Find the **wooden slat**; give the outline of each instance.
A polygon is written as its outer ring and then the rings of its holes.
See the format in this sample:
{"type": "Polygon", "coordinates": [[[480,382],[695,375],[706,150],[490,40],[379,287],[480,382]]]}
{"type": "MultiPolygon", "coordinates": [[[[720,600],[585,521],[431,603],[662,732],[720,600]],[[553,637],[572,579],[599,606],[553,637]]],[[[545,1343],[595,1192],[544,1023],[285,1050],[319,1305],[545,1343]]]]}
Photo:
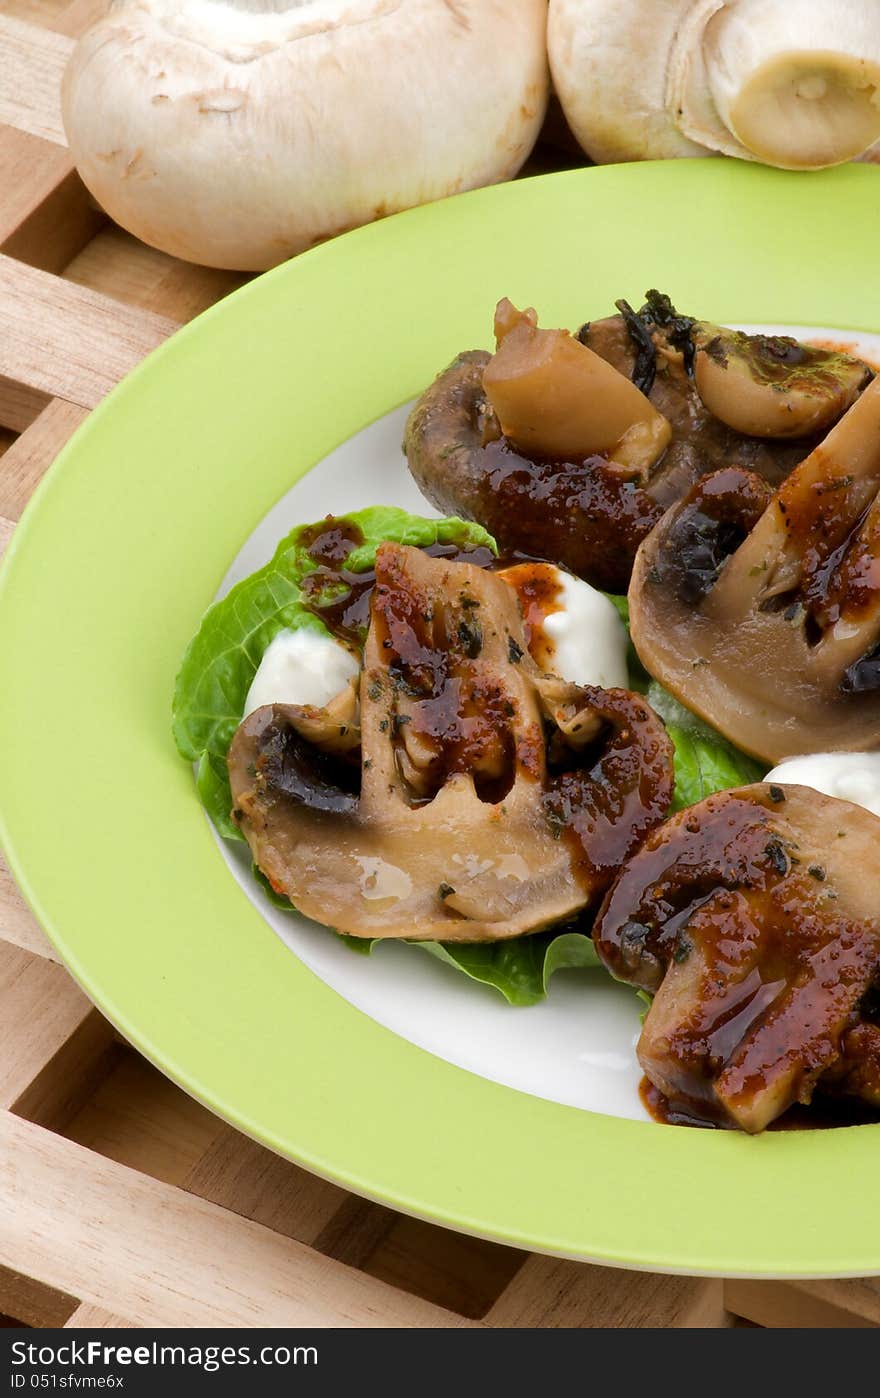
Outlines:
{"type": "Polygon", "coordinates": [[[100,1307],[89,1304],[82,1304],[77,1307],[65,1324],[64,1328],[77,1329],[103,1329],[136,1328],[134,1323],[100,1307]]]}
{"type": "Polygon", "coordinates": [[[182,1183],[188,1191],[267,1227],[274,1232],[310,1245],[314,1244],[328,1224],[344,1205],[348,1197],[343,1190],[279,1157],[229,1127],[225,1127],[182,1183]]]}
{"type": "Polygon", "coordinates": [[[0,1031],[0,1108],[17,1105],[50,1062],[94,1012],[90,1003],[60,965],[0,941],[0,1000],[4,1006],[0,1031]]]}
{"type": "Polygon", "coordinates": [[[73,39],[0,13],[0,123],[13,126],[32,135],[63,146],[65,142],[60,106],[60,87],[62,75],[73,46],[73,39]]]}
{"type": "Polygon", "coordinates": [[[73,3],[54,7],[58,12],[54,17],[50,19],[46,26],[61,34],[76,38],[85,32],[93,23],[107,12],[110,0],[73,0],[73,3]]]}
{"type": "MultiPolygon", "coordinates": [[[[32,425],[51,400],[50,395],[20,382],[0,372],[0,426],[20,434],[32,425]]],[[[2,345],[0,345],[0,357],[2,357],[2,345]]],[[[2,302],[2,291],[0,291],[0,302],[2,302]]]]}
{"type": "Polygon", "coordinates": [[[244,274],[186,264],[142,243],[115,225],[108,223],[66,268],[65,277],[91,289],[181,322],[187,321],[248,280],[244,274]]]}
{"type": "Polygon", "coordinates": [[[10,126],[0,126],[0,252],[48,271],[60,272],[83,248],[106,220],[92,203],[74,168],[66,148],[10,126]]]}
{"type": "Polygon", "coordinates": [[[33,1277],[17,1272],[3,1263],[4,1245],[0,1238],[0,1310],[20,1324],[38,1327],[59,1327],[65,1325],[77,1308],[77,1298],[36,1281],[33,1277]]]}
{"type": "Polygon", "coordinates": [[[6,1265],[47,1286],[112,1312],[122,1309],[127,1318],[142,1326],[267,1326],[446,1327],[468,1322],[327,1259],[296,1242],[173,1187],[154,1181],[11,1115],[0,1115],[0,1241],[6,1265]]]}
{"type": "Polygon", "coordinates": [[[65,1127],[65,1136],[102,1156],[170,1184],[181,1184],[223,1128],[219,1120],[131,1049],[118,1046],[112,1069],[103,1076],[99,1086],[65,1127]]]}
{"type": "Polygon", "coordinates": [[[0,255],[0,375],[32,394],[43,395],[45,399],[60,398],[84,408],[92,408],[140,360],[174,331],[176,323],[164,317],[127,307],[115,301],[0,255]]]}
{"type": "Polygon", "coordinates": [[[523,1251],[442,1228],[420,1220],[394,1214],[392,1226],[366,1261],[363,1268],[368,1274],[474,1319],[482,1319],[518,1272],[526,1256],[523,1251]]]}
{"type": "MultiPolygon", "coordinates": [[[[11,538],[15,526],[14,521],[0,514],[0,556],[1,558],[11,538]]],[[[3,901],[2,892],[0,892],[0,935],[2,935],[3,919],[3,901]]],[[[0,882],[5,877],[5,865],[0,857],[0,882]]],[[[21,900],[15,889],[14,896],[21,900]]]]}
{"type": "MultiPolygon", "coordinates": [[[[828,1283],[830,1299],[811,1291],[816,1284],[731,1280],[724,1283],[726,1305],[733,1314],[766,1328],[874,1328],[879,1320],[868,1318],[852,1305],[854,1297],[849,1289],[861,1283],[837,1282],[828,1283]]],[[[875,1313],[880,1310],[875,1298],[875,1313]]]]}
{"type": "MultiPolygon", "coordinates": [[[[57,960],[57,955],[28,907],[2,857],[0,855],[0,939],[34,954],[52,960],[57,960]]],[[[14,528],[13,522],[0,516],[0,555],[14,528]]]]}
{"type": "Polygon", "coordinates": [[[51,399],[30,426],[21,433],[3,455],[0,471],[0,514],[11,520],[18,520],[38,483],[60,450],[87,415],[86,409],[60,399],[51,399]]]}
{"type": "Polygon", "coordinates": [[[66,34],[76,39],[108,11],[110,0],[73,0],[73,4],[64,4],[62,0],[61,4],[53,4],[57,13],[45,26],[49,29],[55,29],[56,34],[66,34]]]}
{"type": "Polygon", "coordinates": [[[487,1325],[544,1328],[718,1328],[731,1324],[724,1307],[721,1281],[617,1270],[532,1255],[485,1319],[487,1325]]]}
{"type": "Polygon", "coordinates": [[[880,1327],[880,1277],[837,1280],[801,1281],[793,1284],[801,1295],[859,1316],[871,1325],[880,1327]]]}

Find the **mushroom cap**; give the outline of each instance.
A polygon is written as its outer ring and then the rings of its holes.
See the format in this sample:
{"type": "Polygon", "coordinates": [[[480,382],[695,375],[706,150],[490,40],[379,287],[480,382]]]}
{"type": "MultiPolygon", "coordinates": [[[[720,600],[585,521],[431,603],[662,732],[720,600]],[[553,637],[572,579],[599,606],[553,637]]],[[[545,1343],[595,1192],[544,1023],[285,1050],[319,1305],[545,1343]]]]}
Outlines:
{"type": "Polygon", "coordinates": [[[215,266],[261,271],[335,234],[411,206],[513,176],[531,150],[545,113],[548,85],[544,30],[547,0],[406,0],[315,0],[283,6],[268,0],[121,0],[78,41],[64,78],[63,115],[70,151],[86,186],[112,218],[146,242],[178,257],[215,266]]]}
{"type": "Polygon", "coordinates": [[[640,0],[551,0],[548,23],[548,46],[552,77],[569,125],[585,151],[598,163],[708,155],[705,146],[689,140],[680,130],[666,101],[668,64],[679,31],[693,5],[693,0],[652,0],[649,8],[640,0]]]}
{"type": "Polygon", "coordinates": [[[234,814],[264,875],[305,914],[350,935],[473,942],[513,937],[567,919],[601,895],[626,857],[664,816],[672,796],[672,747],[661,723],[638,694],[569,685],[541,672],[529,655],[516,592],[497,576],[473,565],[434,558],[415,548],[385,543],[378,550],[371,619],[360,686],[361,759],[315,744],[320,714],[278,705],[259,709],[238,728],[228,755],[234,814]]]}
{"type": "Polygon", "coordinates": [[[793,473],[773,497],[757,477],[732,467],[700,482],[666,514],[638,552],[629,591],[631,632],[640,658],[651,674],[740,748],[771,763],[805,752],[873,750],[880,742],[880,667],[874,657],[880,631],[880,384],[875,379],[826,439],[793,473]]]}
{"type": "Polygon", "coordinates": [[[880,820],[861,808],[802,787],[758,784],[710,797],[668,820],[627,864],[598,913],[593,936],[599,956],[614,976],[656,993],[638,1044],[638,1058],[649,1080],[690,1119],[759,1132],[795,1102],[807,1103],[826,1073],[836,1086],[872,1100],[872,1036],[848,1037],[865,1023],[866,997],[880,977],[880,919],[876,895],[880,880],[880,820]]]}

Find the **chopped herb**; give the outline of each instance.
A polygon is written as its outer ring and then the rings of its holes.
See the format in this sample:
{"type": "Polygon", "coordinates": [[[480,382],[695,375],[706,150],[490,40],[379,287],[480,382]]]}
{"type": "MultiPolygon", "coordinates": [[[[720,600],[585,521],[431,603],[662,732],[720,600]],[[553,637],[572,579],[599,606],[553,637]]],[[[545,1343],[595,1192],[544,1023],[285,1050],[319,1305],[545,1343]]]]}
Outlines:
{"type": "Polygon", "coordinates": [[[382,690],[381,684],[374,682],[369,686],[368,693],[368,697],[372,702],[376,702],[381,698],[382,690]]]}
{"type": "Polygon", "coordinates": [[[785,851],[781,843],[777,840],[771,840],[765,847],[764,853],[776,871],[781,875],[787,874],[789,869],[789,861],[785,851]]]}
{"type": "Polygon", "coordinates": [[[785,793],[781,787],[774,785],[770,785],[769,790],[770,799],[775,803],[780,803],[785,801],[785,793]]]}
{"type": "Polygon", "coordinates": [[[388,731],[389,725],[388,719],[382,719],[379,724],[379,730],[383,733],[388,731]]]}
{"type": "Polygon", "coordinates": [[[523,655],[523,651],[514,639],[515,638],[508,636],[508,654],[510,663],[518,663],[521,659],[523,655]]]}
{"type": "Polygon", "coordinates": [[[814,865],[808,867],[808,872],[816,881],[824,882],[826,876],[826,872],[824,868],[818,865],[814,865]]]}
{"type": "Polygon", "coordinates": [[[687,960],[693,949],[693,944],[691,940],[683,934],[679,934],[673,953],[673,961],[677,964],[681,964],[687,960]]]}
{"type": "Polygon", "coordinates": [[[444,900],[455,893],[454,887],[444,882],[439,885],[438,892],[438,896],[441,901],[444,900]]]}
{"type": "Polygon", "coordinates": [[[468,659],[476,659],[482,650],[483,642],[482,632],[480,626],[465,619],[460,619],[458,627],[458,638],[468,659]]]}
{"type": "Polygon", "coordinates": [[[411,722],[410,715],[404,714],[396,714],[394,717],[394,724],[397,729],[411,722]]]}

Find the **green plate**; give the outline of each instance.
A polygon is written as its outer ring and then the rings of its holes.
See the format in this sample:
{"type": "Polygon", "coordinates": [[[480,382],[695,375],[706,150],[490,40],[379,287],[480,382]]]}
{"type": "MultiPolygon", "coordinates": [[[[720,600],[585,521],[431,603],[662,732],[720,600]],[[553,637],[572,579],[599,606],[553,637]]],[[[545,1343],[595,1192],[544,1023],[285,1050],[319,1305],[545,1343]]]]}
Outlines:
{"type": "Polygon", "coordinates": [[[876,272],[880,171],[859,165],[804,177],[716,159],[579,171],[498,187],[405,214],[336,240],[264,276],[198,319],[152,356],[86,422],[49,472],[16,532],[0,581],[2,833],[14,872],[47,932],[85,991],[134,1045],[196,1098],[262,1143],[357,1192],[440,1223],[529,1248],[622,1265],[706,1273],[801,1276],[880,1273],[880,1223],[873,1203],[880,1157],[880,1126],[761,1136],[671,1128],[563,1107],[484,1080],[417,1049],[350,1006],[313,975],[275,937],[226,870],[169,733],[169,702],[180,654],[243,540],[289,485],[340,442],[420,390],[457,349],[486,342],[490,311],[499,295],[538,306],[547,325],[606,313],[614,296],[637,298],[652,284],[713,319],[880,329],[876,272]]]}

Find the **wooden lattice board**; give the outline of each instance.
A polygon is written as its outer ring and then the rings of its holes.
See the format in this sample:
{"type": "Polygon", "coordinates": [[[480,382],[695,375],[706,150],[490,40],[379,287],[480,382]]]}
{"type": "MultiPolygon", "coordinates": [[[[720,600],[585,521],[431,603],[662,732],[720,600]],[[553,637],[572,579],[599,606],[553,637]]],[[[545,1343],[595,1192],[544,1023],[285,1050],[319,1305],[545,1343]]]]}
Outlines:
{"type": "MultiPolygon", "coordinates": [[[[0,867],[0,1310],[12,1321],[35,1326],[303,1325],[396,1326],[724,1326],[746,1322],[777,1326],[880,1325],[880,1280],[788,1284],[717,1281],[622,1272],[532,1255],[451,1233],[354,1197],[264,1150],[214,1117],[123,1044],[62,968],[6,870],[0,867]]],[[[91,205],[66,152],[58,105],[58,81],[75,38],[104,6],[105,0],[0,0],[0,550],[8,541],[32,491],[62,445],[114,383],[176,328],[241,283],[241,276],[182,264],[135,241],[91,205]]]]}

